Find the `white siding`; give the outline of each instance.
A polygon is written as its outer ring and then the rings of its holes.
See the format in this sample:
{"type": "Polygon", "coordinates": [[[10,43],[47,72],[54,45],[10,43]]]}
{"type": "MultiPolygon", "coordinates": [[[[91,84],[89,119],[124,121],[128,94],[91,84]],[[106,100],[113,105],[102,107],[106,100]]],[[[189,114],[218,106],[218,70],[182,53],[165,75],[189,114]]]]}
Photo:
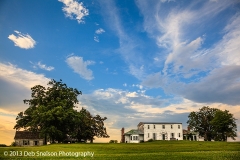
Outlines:
{"type": "Polygon", "coordinates": [[[165,136],[165,140],[170,140],[170,137],[171,139],[173,134],[173,138],[175,138],[177,140],[183,140],[182,129],[182,124],[150,124],[144,124],[144,141],[148,141],[150,139],[154,139],[154,134],[155,136],[155,140],[163,140],[163,133],[165,136]],[[166,127],[164,128],[163,129],[163,125],[166,127]],[[180,132],[180,136],[179,138],[179,134],[180,132]],[[178,127],[179,125],[180,127],[180,128],[178,127]],[[155,125],[155,129],[154,126],[154,125],[155,125]]]}
{"type": "Polygon", "coordinates": [[[134,135],[125,135],[125,143],[140,143],[141,140],[144,140],[144,136],[142,135],[132,134],[134,135]],[[137,136],[137,140],[136,138],[137,136]]]}
{"type": "Polygon", "coordinates": [[[130,136],[129,135],[125,135],[125,143],[130,143],[130,136]]]}
{"type": "Polygon", "coordinates": [[[32,140],[26,139],[18,139],[16,140],[15,141],[17,146],[38,146],[43,145],[43,139],[36,139],[32,140]],[[26,143],[27,141],[28,144],[24,144],[24,141],[26,143]],[[37,141],[37,144],[35,144],[35,141],[37,141]]]}

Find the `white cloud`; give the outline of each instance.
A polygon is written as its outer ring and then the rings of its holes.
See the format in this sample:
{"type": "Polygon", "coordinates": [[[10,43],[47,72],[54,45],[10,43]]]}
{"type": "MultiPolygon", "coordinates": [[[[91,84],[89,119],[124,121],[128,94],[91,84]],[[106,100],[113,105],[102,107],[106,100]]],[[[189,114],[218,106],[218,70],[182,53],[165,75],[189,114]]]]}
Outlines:
{"type": "Polygon", "coordinates": [[[92,65],[96,63],[93,61],[88,61],[90,60],[84,61],[82,57],[75,56],[71,56],[66,59],[67,64],[74,70],[74,72],[78,73],[81,77],[87,80],[92,80],[94,77],[92,71],[93,70],[87,69],[88,65],[92,65]]]}
{"type": "Polygon", "coordinates": [[[106,31],[101,28],[100,28],[94,32],[97,34],[101,34],[105,32],[106,31]]]}
{"type": "Polygon", "coordinates": [[[127,83],[124,83],[123,86],[126,87],[127,87],[127,83]]]}
{"type": "Polygon", "coordinates": [[[44,84],[47,85],[47,83],[51,80],[47,78],[42,74],[37,74],[33,72],[22,69],[15,66],[10,63],[6,65],[7,64],[0,63],[0,78],[4,79],[4,80],[9,82],[10,81],[13,83],[19,84],[27,88],[30,88],[34,86],[39,84],[44,85],[44,84]]]}
{"type": "Polygon", "coordinates": [[[84,7],[82,2],[78,3],[77,1],[73,0],[58,0],[63,3],[64,3],[65,6],[64,6],[62,10],[64,11],[66,17],[69,17],[71,19],[77,20],[79,24],[80,23],[84,23],[83,18],[88,15],[89,15],[89,10],[84,7]]]}
{"type": "Polygon", "coordinates": [[[133,87],[136,87],[140,89],[143,89],[143,86],[138,84],[132,84],[133,87]]]}
{"type": "MultiPolygon", "coordinates": [[[[100,28],[94,32],[97,34],[103,34],[101,33],[106,32],[101,28],[100,28]]],[[[94,36],[94,41],[99,42],[99,36],[97,35],[94,36]]]]}
{"type": "Polygon", "coordinates": [[[46,77],[42,74],[37,74],[33,72],[25,70],[11,64],[6,64],[0,63],[0,84],[1,88],[0,93],[0,109],[3,109],[7,111],[15,112],[19,112],[24,110],[28,107],[23,102],[24,99],[29,99],[31,96],[31,88],[37,85],[41,85],[45,87],[47,87],[47,85],[50,80],[50,79],[46,77]]]}
{"type": "Polygon", "coordinates": [[[14,32],[18,35],[16,36],[13,34],[9,35],[8,38],[14,42],[14,45],[24,49],[29,49],[34,48],[35,44],[36,46],[36,41],[28,34],[23,34],[20,32],[15,30],[14,32]]]}
{"type": "Polygon", "coordinates": [[[37,68],[39,68],[45,70],[50,71],[54,70],[54,67],[45,65],[46,64],[42,64],[39,60],[39,62],[35,64],[30,61],[30,64],[31,62],[34,66],[32,67],[37,68]]]}
{"type": "Polygon", "coordinates": [[[98,36],[94,36],[94,41],[99,42],[99,37],[98,36]]]}

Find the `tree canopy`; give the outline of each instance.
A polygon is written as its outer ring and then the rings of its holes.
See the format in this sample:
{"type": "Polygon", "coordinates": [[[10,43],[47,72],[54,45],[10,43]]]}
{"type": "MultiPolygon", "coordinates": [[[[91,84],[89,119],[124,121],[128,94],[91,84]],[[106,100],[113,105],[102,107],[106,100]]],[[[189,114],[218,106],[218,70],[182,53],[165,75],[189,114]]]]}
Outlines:
{"type": "Polygon", "coordinates": [[[190,128],[195,131],[199,133],[200,136],[204,137],[204,140],[207,141],[215,140],[218,141],[227,141],[227,137],[231,137],[233,140],[237,136],[236,133],[237,129],[236,120],[233,116],[234,115],[230,113],[227,110],[223,111],[219,109],[203,106],[205,107],[200,108],[198,112],[191,112],[188,117],[189,119],[187,122],[190,128]]]}
{"type": "Polygon", "coordinates": [[[76,106],[78,102],[77,96],[83,94],[79,90],[68,87],[62,80],[58,81],[52,80],[48,83],[49,87],[47,88],[40,85],[37,85],[31,88],[32,93],[31,96],[32,98],[28,100],[24,100],[25,105],[26,104],[30,106],[23,112],[20,112],[16,118],[16,124],[13,128],[18,130],[23,128],[23,129],[35,132],[37,131],[41,133],[41,135],[52,142],[56,141],[63,142],[67,137],[71,137],[73,139],[77,139],[77,141],[85,141],[89,140],[92,142],[95,136],[98,137],[109,137],[104,126],[104,122],[107,118],[106,117],[102,118],[98,115],[94,116],[91,115],[90,112],[83,108],[79,111],[75,110],[76,106]]]}

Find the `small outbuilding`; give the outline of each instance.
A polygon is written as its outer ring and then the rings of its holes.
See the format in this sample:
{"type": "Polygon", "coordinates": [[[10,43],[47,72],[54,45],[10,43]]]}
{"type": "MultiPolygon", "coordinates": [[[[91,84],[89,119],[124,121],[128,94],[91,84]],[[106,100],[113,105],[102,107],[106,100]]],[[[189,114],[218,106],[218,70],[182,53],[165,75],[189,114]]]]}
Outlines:
{"type": "Polygon", "coordinates": [[[130,131],[125,133],[124,136],[125,134],[125,143],[138,143],[144,140],[144,133],[142,131],[134,129],[130,130],[130,131]]]}
{"type": "Polygon", "coordinates": [[[40,137],[40,132],[23,131],[16,131],[14,139],[16,144],[16,146],[40,146],[44,144],[44,139],[40,137]]]}

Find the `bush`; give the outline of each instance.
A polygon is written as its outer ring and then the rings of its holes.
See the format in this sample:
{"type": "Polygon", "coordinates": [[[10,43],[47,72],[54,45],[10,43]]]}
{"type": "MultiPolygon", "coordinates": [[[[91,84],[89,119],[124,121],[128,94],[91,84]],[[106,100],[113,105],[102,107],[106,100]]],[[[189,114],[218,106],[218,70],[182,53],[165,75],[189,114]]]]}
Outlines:
{"type": "Polygon", "coordinates": [[[148,142],[153,142],[154,140],[153,139],[149,139],[148,142]]]}
{"type": "Polygon", "coordinates": [[[16,142],[12,142],[10,146],[16,147],[14,146],[16,146],[16,142]]]}
{"type": "Polygon", "coordinates": [[[140,143],[144,143],[144,140],[140,140],[140,143]]]}
{"type": "Polygon", "coordinates": [[[116,140],[110,140],[109,143],[118,143],[118,141],[116,140]]]}

